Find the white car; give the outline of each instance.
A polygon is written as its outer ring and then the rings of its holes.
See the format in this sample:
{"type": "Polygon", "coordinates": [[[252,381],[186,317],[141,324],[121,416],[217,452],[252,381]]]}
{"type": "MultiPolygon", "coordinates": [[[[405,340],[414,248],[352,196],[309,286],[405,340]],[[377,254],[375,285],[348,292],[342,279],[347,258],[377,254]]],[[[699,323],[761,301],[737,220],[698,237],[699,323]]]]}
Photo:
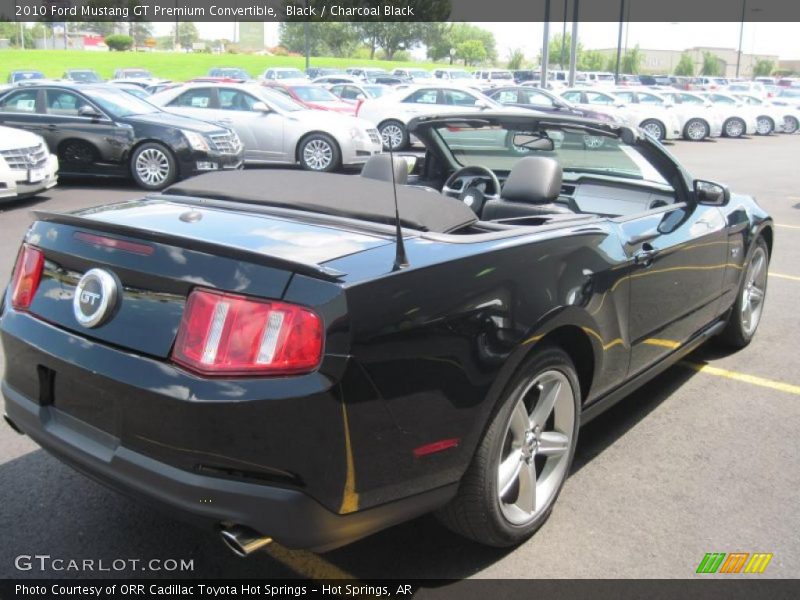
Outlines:
{"type": "Polygon", "coordinates": [[[452,83],[463,83],[468,85],[474,82],[474,78],[470,73],[463,69],[453,68],[441,68],[433,71],[434,78],[446,81],[452,83]]]}
{"type": "Polygon", "coordinates": [[[800,119],[800,111],[798,108],[784,105],[779,105],[756,96],[747,94],[735,94],[735,97],[741,100],[746,104],[753,107],[759,112],[757,132],[761,135],[767,135],[772,132],[793,133],[797,131],[798,120],[800,119]]]}
{"type": "Polygon", "coordinates": [[[382,146],[378,131],[367,121],[331,111],[309,110],[290,98],[258,84],[209,83],[188,84],[163,91],[150,97],[150,102],[170,112],[223,125],[236,130],[245,147],[244,159],[247,164],[298,164],[306,170],[319,171],[332,171],[344,166],[362,165],[371,156],[381,152],[382,146]]]}
{"type": "Polygon", "coordinates": [[[391,73],[391,75],[402,78],[410,82],[427,85],[433,83],[434,79],[435,79],[432,73],[426,70],[417,68],[396,68],[391,73]]]}
{"type": "Polygon", "coordinates": [[[755,108],[745,104],[740,100],[730,95],[719,92],[701,92],[700,95],[710,100],[723,114],[723,136],[737,138],[747,134],[753,135],[758,133],[758,119],[759,113],[755,108]]]}
{"type": "Polygon", "coordinates": [[[614,116],[631,127],[639,127],[659,141],[678,139],[682,134],[681,123],[676,113],[661,105],[628,103],[609,92],[601,91],[595,88],[571,88],[559,93],[563,98],[572,104],[591,110],[600,110],[614,116]]]}
{"type": "Polygon", "coordinates": [[[356,83],[339,83],[329,84],[324,86],[335,95],[345,101],[356,102],[372,98],[377,98],[392,92],[394,88],[386,85],[365,83],[364,81],[356,83]]]}
{"type": "Polygon", "coordinates": [[[613,74],[609,72],[592,71],[592,72],[584,72],[585,78],[582,82],[589,86],[606,87],[612,87],[616,85],[615,79],[613,74]]]}
{"type": "Polygon", "coordinates": [[[678,118],[682,138],[692,141],[701,141],[708,137],[720,137],[722,133],[722,120],[720,112],[715,110],[712,103],[698,96],[667,93],[660,94],[654,91],[642,88],[633,88],[629,87],[613,89],[613,94],[628,105],[634,104],[655,106],[673,112],[678,118]]]}
{"type": "Polygon", "coordinates": [[[474,82],[479,89],[486,89],[492,87],[514,85],[514,78],[513,74],[510,70],[496,69],[490,69],[488,70],[478,70],[473,73],[473,77],[476,81],[474,82]]]}
{"type": "Polygon", "coordinates": [[[299,69],[286,67],[279,67],[277,68],[270,68],[264,71],[260,77],[263,81],[291,84],[309,83],[310,81],[309,77],[299,69]]]}
{"type": "Polygon", "coordinates": [[[800,87],[795,88],[785,87],[780,90],[772,99],[773,104],[786,108],[792,109],[794,111],[792,115],[784,119],[784,133],[796,133],[800,127],[800,87]]]}
{"type": "Polygon", "coordinates": [[[57,157],[50,153],[43,138],[31,132],[9,127],[0,126],[0,199],[13,199],[35,195],[56,185],[59,165],[57,157]]]}
{"type": "Polygon", "coordinates": [[[751,82],[735,82],[731,83],[725,88],[724,92],[732,95],[745,94],[756,96],[762,99],[766,99],[768,96],[768,92],[765,84],[757,81],[751,82]]]}
{"type": "Polygon", "coordinates": [[[383,141],[384,146],[393,150],[399,150],[408,146],[410,142],[407,126],[411,119],[420,115],[458,113],[473,111],[477,112],[490,108],[503,108],[503,106],[477,91],[453,86],[418,86],[401,89],[377,98],[365,100],[357,109],[357,116],[365,119],[376,126],[383,141]]]}

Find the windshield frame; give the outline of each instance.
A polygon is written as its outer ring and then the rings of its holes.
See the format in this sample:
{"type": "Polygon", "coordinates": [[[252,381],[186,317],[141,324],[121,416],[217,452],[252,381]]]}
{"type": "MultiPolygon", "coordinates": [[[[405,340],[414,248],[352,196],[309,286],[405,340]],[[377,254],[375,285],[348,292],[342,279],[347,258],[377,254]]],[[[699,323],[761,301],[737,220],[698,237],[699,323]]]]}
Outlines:
{"type": "Polygon", "coordinates": [[[128,92],[122,88],[117,89],[113,87],[103,88],[87,88],[82,90],[87,99],[100,109],[103,113],[108,115],[112,118],[121,119],[142,115],[146,115],[164,112],[162,108],[128,92]],[[122,104],[127,103],[137,104],[149,110],[133,112],[119,112],[109,104],[102,97],[105,93],[110,97],[122,98],[122,104]]]}

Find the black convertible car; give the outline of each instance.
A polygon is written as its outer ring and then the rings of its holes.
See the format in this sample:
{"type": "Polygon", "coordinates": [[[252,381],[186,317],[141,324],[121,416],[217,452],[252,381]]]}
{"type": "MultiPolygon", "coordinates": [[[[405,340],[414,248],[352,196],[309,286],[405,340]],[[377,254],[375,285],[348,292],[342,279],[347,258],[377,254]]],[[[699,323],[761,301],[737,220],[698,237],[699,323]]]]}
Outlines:
{"type": "Polygon", "coordinates": [[[570,468],[581,425],[713,336],[738,349],[749,343],[762,316],[773,237],[772,221],[753,199],[691,176],[658,143],[630,128],[576,118],[489,112],[416,118],[409,126],[428,151],[410,178],[404,161],[373,157],[361,177],[276,170],[206,174],[142,199],[69,213],[38,212],[22,246],[4,302],[0,330],[7,363],[2,387],[8,423],[78,470],[118,490],[213,524],[230,547],[243,556],[275,539],[286,546],[327,550],[432,510],[448,527],[484,544],[507,546],[521,542],[546,521],[570,468]],[[585,135],[604,136],[602,147],[586,149],[585,135]],[[397,220],[391,180],[397,183],[397,220]]]}

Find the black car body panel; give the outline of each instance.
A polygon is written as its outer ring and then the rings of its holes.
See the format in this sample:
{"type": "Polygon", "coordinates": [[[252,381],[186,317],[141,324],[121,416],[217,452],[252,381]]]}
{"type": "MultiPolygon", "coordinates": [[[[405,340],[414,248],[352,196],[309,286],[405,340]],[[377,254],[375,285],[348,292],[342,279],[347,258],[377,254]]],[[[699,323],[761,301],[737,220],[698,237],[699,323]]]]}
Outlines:
{"type": "Polygon", "coordinates": [[[572,116],[603,121],[614,121],[609,115],[600,111],[593,111],[574,106],[568,103],[562,98],[548,91],[537,87],[519,86],[508,86],[495,88],[484,92],[491,98],[506,106],[511,106],[533,110],[543,113],[564,116],[572,116]],[[513,101],[500,100],[505,96],[516,95],[513,101]],[[537,96],[539,101],[532,101],[531,95],[537,96]]]}
{"type": "Polygon", "coordinates": [[[27,130],[42,135],[51,151],[59,156],[61,175],[83,175],[117,177],[129,177],[131,172],[130,159],[136,148],[147,142],[159,142],[171,150],[178,166],[179,178],[188,177],[199,172],[197,163],[203,161],[216,163],[221,169],[238,168],[243,164],[243,148],[233,151],[219,151],[213,143],[214,136],[227,136],[231,131],[204,122],[154,109],[151,114],[116,116],[104,110],[92,97],[92,89],[111,89],[118,93],[123,92],[111,86],[88,84],[43,84],[9,91],[0,96],[0,124],[27,130]],[[83,104],[95,108],[99,117],[74,116],[48,113],[46,106],[47,90],[78,95],[83,104]],[[16,94],[35,94],[35,109],[28,112],[16,112],[3,109],[3,102],[12,101],[16,94]],[[193,149],[181,130],[196,132],[209,140],[209,151],[193,149]],[[70,143],[77,141],[89,152],[75,152],[70,150],[70,143]]]}
{"type": "MultiPolygon", "coordinates": [[[[45,253],[44,277],[28,311],[14,310],[7,294],[0,329],[7,363],[2,387],[9,419],[48,450],[106,484],[211,523],[242,523],[291,547],[330,549],[444,504],[453,496],[506,386],[522,361],[543,344],[557,343],[568,351],[577,366],[585,415],[591,417],[637,383],[668,366],[719,328],[732,304],[747,257],[759,235],[772,244],[771,218],[749,197],[733,195],[725,207],[680,202],[620,220],[587,214],[567,219],[542,218],[523,228],[473,222],[465,231],[448,233],[403,229],[409,268],[396,269],[393,226],[253,203],[215,202],[167,193],[142,200],[64,215],[40,214],[25,239],[45,253]],[[321,315],[325,332],[324,356],[318,368],[301,376],[204,378],[181,367],[169,358],[188,292],[197,286],[307,306],[321,315]],[[100,327],[85,330],[70,314],[77,275],[97,266],[118,276],[124,296],[116,317],[100,327]],[[81,241],[82,232],[149,246],[146,256],[81,241]],[[645,266],[635,261],[635,238],[655,229],[662,233],[646,238],[661,249],[657,261],[645,266]],[[427,454],[419,450],[447,440],[445,450],[427,454]]],[[[450,173],[459,165],[432,138],[431,118],[412,121],[411,128],[429,147],[428,160],[450,173]]],[[[348,194],[333,175],[330,189],[320,186],[320,195],[348,194]]],[[[660,160],[672,160],[656,142],[640,138],[660,160]]],[[[573,123],[611,132],[611,126],[574,119],[573,123]]],[[[386,197],[373,201],[392,204],[391,185],[385,184],[386,197]]],[[[430,195],[445,208],[454,200],[430,195]]],[[[675,163],[675,176],[691,180],[675,163]]],[[[516,114],[508,119],[540,118],[516,114]]]]}

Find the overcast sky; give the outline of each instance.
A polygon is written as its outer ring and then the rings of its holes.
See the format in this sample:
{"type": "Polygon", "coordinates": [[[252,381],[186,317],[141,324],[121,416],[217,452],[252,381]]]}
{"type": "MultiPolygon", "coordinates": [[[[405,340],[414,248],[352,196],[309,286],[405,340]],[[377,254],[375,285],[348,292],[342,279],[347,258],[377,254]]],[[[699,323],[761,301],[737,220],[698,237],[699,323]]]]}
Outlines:
{"type": "MultiPolygon", "coordinates": [[[[623,46],[626,38],[628,47],[639,46],[646,49],[682,50],[694,46],[738,48],[740,23],[652,23],[638,22],[629,24],[623,35],[623,46]]],[[[744,27],[743,48],[744,53],[775,54],[784,59],[800,59],[800,23],[746,23],[744,27]]],[[[475,23],[493,32],[498,43],[499,57],[504,60],[511,49],[521,48],[529,59],[534,59],[540,51],[543,28],[543,23],[475,23]]],[[[579,28],[579,39],[585,48],[607,48],[617,46],[618,23],[580,23],[579,28]]],[[[233,23],[196,23],[203,38],[231,38],[233,29],[233,23]]],[[[265,29],[268,45],[276,45],[278,37],[278,23],[265,23],[265,29]]],[[[172,25],[165,23],[158,23],[157,28],[159,34],[166,33],[172,25]]],[[[563,26],[560,22],[551,24],[551,35],[561,32],[563,26]]]]}

